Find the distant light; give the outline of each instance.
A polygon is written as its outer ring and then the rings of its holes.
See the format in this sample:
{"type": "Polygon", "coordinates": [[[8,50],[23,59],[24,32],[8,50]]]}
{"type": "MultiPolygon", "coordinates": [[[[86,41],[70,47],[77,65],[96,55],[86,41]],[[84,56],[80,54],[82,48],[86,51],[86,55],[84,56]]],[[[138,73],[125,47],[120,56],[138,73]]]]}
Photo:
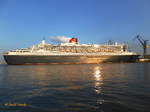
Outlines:
{"type": "Polygon", "coordinates": [[[94,47],[97,48],[100,46],[98,44],[94,44],[94,47]]]}

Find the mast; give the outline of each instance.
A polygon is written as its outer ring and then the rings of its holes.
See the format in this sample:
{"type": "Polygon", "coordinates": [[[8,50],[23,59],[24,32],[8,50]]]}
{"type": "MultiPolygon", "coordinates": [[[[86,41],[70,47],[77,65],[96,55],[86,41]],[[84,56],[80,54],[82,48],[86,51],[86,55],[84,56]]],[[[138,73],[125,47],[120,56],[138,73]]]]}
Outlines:
{"type": "Polygon", "coordinates": [[[45,37],[43,37],[43,39],[41,43],[43,44],[41,45],[45,45],[45,37]]]}

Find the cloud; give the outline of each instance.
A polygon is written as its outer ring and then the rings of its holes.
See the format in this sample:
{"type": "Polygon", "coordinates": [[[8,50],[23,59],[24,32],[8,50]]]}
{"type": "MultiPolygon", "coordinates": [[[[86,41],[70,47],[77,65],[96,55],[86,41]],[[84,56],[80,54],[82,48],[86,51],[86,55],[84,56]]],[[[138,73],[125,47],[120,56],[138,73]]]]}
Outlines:
{"type": "Polygon", "coordinates": [[[56,36],[54,37],[50,37],[50,38],[53,42],[62,43],[68,43],[71,38],[69,38],[65,36],[56,36]]]}

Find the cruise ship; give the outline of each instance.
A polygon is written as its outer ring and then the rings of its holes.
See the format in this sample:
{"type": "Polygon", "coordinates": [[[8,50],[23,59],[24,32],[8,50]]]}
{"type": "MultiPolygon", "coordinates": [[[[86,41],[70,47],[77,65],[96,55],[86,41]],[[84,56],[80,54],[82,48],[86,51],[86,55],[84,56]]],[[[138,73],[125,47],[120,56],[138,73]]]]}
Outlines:
{"type": "Polygon", "coordinates": [[[10,65],[17,65],[40,64],[79,64],[96,63],[115,62],[135,62],[139,55],[133,52],[129,52],[125,44],[116,44],[118,43],[112,44],[79,44],[77,40],[77,38],[72,38],[66,43],[61,43],[57,45],[49,44],[46,43],[45,40],[42,40],[42,42],[36,45],[34,45],[28,48],[25,48],[13,50],[6,52],[3,53],[4,58],[7,64],[10,65]]]}

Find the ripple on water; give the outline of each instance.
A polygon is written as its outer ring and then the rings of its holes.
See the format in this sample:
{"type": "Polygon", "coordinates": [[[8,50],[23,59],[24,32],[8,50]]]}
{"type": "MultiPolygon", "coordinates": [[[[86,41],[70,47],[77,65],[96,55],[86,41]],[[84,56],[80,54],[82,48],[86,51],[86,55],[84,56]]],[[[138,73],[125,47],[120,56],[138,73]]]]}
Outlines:
{"type": "Polygon", "coordinates": [[[92,64],[66,65],[28,66],[0,66],[0,100],[2,105],[9,102],[23,103],[27,103],[29,105],[25,107],[5,107],[0,104],[0,109],[12,111],[12,112],[17,110],[23,112],[149,112],[150,98],[150,64],[127,63],[125,64],[92,64]]]}

